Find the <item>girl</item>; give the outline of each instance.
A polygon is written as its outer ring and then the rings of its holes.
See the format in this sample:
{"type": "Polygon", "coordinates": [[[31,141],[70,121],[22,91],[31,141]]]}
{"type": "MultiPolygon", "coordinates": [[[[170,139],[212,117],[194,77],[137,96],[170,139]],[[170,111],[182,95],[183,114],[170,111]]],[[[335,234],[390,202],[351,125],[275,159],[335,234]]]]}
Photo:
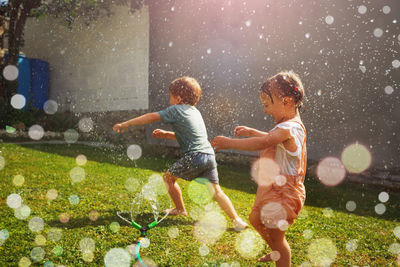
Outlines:
{"type": "Polygon", "coordinates": [[[298,215],[305,201],[305,193],[304,182],[306,166],[306,132],[299,113],[304,97],[304,88],[298,75],[291,72],[281,72],[267,80],[261,87],[260,98],[264,108],[264,113],[271,115],[276,123],[275,127],[268,132],[264,132],[244,126],[237,126],[234,131],[234,137],[251,137],[249,138],[234,139],[221,136],[216,137],[211,144],[217,149],[232,149],[252,151],[261,151],[259,162],[253,168],[252,172],[258,184],[256,198],[249,218],[250,222],[272,249],[272,253],[265,255],[258,260],[262,262],[275,260],[277,266],[290,266],[291,258],[290,246],[285,238],[285,231],[298,215]]]}

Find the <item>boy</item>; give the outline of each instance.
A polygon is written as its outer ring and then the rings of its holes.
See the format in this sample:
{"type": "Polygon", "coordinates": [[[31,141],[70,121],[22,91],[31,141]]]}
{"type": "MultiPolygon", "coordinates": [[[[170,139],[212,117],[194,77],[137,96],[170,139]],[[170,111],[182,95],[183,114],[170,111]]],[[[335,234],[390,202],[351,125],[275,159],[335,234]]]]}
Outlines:
{"type": "Polygon", "coordinates": [[[171,166],[165,174],[163,178],[169,194],[174,202],[175,208],[165,211],[172,215],[182,215],[187,216],[187,212],[185,208],[180,187],[176,181],[180,178],[190,181],[199,177],[207,178],[210,182],[209,190],[213,197],[234,223],[235,230],[240,231],[244,229],[248,226],[237,214],[230,200],[221,189],[219,185],[217,166],[214,151],[208,140],[206,129],[203,119],[199,111],[195,107],[201,96],[202,92],[201,88],[197,81],[193,78],[187,77],[181,77],[172,82],[169,88],[170,107],[158,112],[148,113],[138,117],[122,123],[115,124],[113,130],[119,132],[123,132],[130,126],[148,124],[162,120],[165,123],[171,123],[174,132],[157,129],[153,131],[152,136],[156,138],[166,138],[178,141],[183,152],[184,156],[171,166]]]}

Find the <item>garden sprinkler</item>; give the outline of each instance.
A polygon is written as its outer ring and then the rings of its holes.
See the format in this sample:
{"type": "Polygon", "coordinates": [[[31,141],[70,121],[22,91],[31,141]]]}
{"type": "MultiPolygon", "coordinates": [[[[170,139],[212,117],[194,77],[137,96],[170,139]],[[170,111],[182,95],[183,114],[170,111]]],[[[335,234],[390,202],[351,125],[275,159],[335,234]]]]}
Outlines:
{"type": "Polygon", "coordinates": [[[159,221],[155,220],[151,223],[146,226],[142,226],[134,221],[132,218],[132,213],[131,216],[131,221],[130,221],[122,216],[121,214],[126,213],[124,212],[117,212],[118,217],[119,217],[126,222],[132,226],[140,231],[140,236],[136,245],[136,255],[138,260],[142,265],[142,266],[146,267],[146,265],[141,258],[139,253],[141,242],[146,236],[147,235],[147,231],[155,227],[156,226],[168,216],[169,212],[166,213],[159,221]]]}

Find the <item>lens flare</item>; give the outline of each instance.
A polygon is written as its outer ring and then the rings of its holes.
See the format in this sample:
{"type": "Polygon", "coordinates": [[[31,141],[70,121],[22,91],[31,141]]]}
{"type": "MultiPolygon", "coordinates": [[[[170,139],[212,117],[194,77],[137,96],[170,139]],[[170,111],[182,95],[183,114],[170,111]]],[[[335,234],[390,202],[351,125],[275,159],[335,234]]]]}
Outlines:
{"type": "Polygon", "coordinates": [[[77,142],[77,141],[79,138],[79,134],[76,130],[72,129],[69,129],[64,132],[64,139],[67,143],[71,144],[77,142]]]}
{"type": "Polygon", "coordinates": [[[72,195],[69,197],[69,201],[71,205],[75,205],[79,204],[80,200],[78,196],[76,195],[72,195]]]}
{"type": "Polygon", "coordinates": [[[132,160],[136,160],[140,158],[142,155],[142,150],[140,146],[135,144],[131,145],[127,148],[127,153],[128,157],[132,160]]]}
{"type": "Polygon", "coordinates": [[[93,128],[93,122],[91,118],[90,117],[86,117],[79,120],[78,126],[81,131],[86,133],[90,132],[93,128]]]}
{"type": "Polygon", "coordinates": [[[40,235],[36,235],[34,243],[38,246],[43,246],[45,245],[47,241],[45,237],[44,236],[39,234],[40,235]]]}
{"type": "Polygon", "coordinates": [[[18,79],[19,71],[17,67],[13,65],[7,65],[3,70],[3,76],[6,80],[11,81],[18,79]]]}
{"type": "Polygon", "coordinates": [[[93,239],[89,238],[84,238],[80,240],[79,245],[80,249],[82,253],[93,252],[95,249],[95,241],[93,239]]]}
{"type": "Polygon", "coordinates": [[[25,180],[23,176],[21,175],[15,175],[13,178],[13,184],[16,186],[22,186],[24,184],[25,180]]]}
{"type": "Polygon", "coordinates": [[[334,157],[327,157],[320,161],[317,168],[316,173],[318,177],[321,182],[322,183],[328,186],[335,186],[339,184],[344,180],[346,175],[346,171],[344,166],[340,160],[334,157]]]}
{"type": "Polygon", "coordinates": [[[400,239],[400,226],[398,226],[394,228],[393,231],[394,235],[398,238],[400,239]]]}
{"type": "Polygon", "coordinates": [[[3,241],[9,238],[9,233],[6,229],[2,229],[0,232],[0,241],[3,241]]]}
{"type": "Polygon", "coordinates": [[[20,267],[26,267],[30,266],[32,262],[31,261],[28,257],[23,257],[19,260],[18,265],[20,267]]]}
{"type": "Polygon", "coordinates": [[[391,10],[392,9],[388,6],[384,6],[382,9],[383,13],[385,14],[389,14],[391,10]]]}
{"type": "Polygon", "coordinates": [[[264,248],[264,242],[260,235],[253,230],[251,229],[246,229],[238,234],[238,235],[235,242],[235,248],[238,253],[243,257],[248,259],[252,259],[256,257],[257,257],[264,248]]]}
{"type": "Polygon", "coordinates": [[[381,192],[378,196],[379,201],[383,203],[387,202],[389,199],[389,194],[386,192],[381,192]]]}
{"type": "Polygon", "coordinates": [[[56,101],[52,100],[48,100],[44,103],[43,107],[43,111],[44,110],[46,114],[52,115],[56,113],[58,109],[58,105],[56,101]]]}
{"type": "Polygon", "coordinates": [[[334,20],[334,17],[330,15],[329,15],[325,18],[325,22],[329,25],[333,24],[334,20]]]}
{"type": "Polygon", "coordinates": [[[138,179],[134,177],[132,177],[128,178],[125,182],[125,185],[126,189],[130,192],[135,192],[139,189],[140,183],[138,179]]]}
{"type": "Polygon", "coordinates": [[[261,208],[260,218],[263,224],[268,228],[279,228],[279,227],[282,223],[282,221],[286,221],[287,217],[287,213],[285,209],[280,203],[276,202],[270,202],[265,205],[261,208]]]}
{"type": "Polygon", "coordinates": [[[384,204],[380,203],[381,204],[377,204],[375,207],[375,212],[379,215],[380,215],[384,214],[386,210],[386,206],[384,204]]]}
{"type": "Polygon", "coordinates": [[[212,196],[207,187],[208,186],[210,186],[210,183],[208,179],[202,178],[198,178],[192,181],[191,181],[188,187],[188,194],[190,199],[195,203],[199,205],[204,205],[208,203],[212,200],[212,196]]]}
{"type": "Polygon", "coordinates": [[[35,262],[38,262],[43,260],[45,256],[45,250],[40,247],[36,247],[32,249],[30,255],[31,259],[35,262]]]}
{"type": "Polygon", "coordinates": [[[81,167],[74,167],[70,172],[70,177],[73,183],[78,183],[83,181],[85,177],[85,170],[81,167]]]}
{"type": "Polygon", "coordinates": [[[95,211],[97,210],[92,210],[89,214],[89,219],[92,221],[96,221],[99,217],[99,212],[95,211]]]}
{"type": "Polygon", "coordinates": [[[360,5],[358,8],[358,13],[361,14],[366,14],[367,10],[367,7],[364,5],[360,5]]]}
{"type": "Polygon", "coordinates": [[[53,200],[57,198],[58,197],[58,193],[56,189],[50,189],[46,194],[46,198],[49,200],[53,200]]]}
{"type": "Polygon", "coordinates": [[[308,257],[313,264],[319,266],[329,266],[335,259],[337,255],[337,249],[333,242],[329,239],[325,238],[320,238],[322,239],[317,239],[315,240],[309,245],[308,250],[308,257]]]}
{"type": "Polygon", "coordinates": [[[324,216],[329,218],[333,216],[333,210],[330,208],[328,207],[323,209],[323,214],[324,216]]]}
{"type": "Polygon", "coordinates": [[[42,231],[44,227],[44,220],[42,218],[38,217],[35,217],[31,218],[28,225],[30,230],[37,233],[42,231]]]}
{"type": "Polygon", "coordinates": [[[201,246],[200,244],[199,251],[200,256],[204,256],[203,257],[209,254],[209,249],[207,245],[202,244],[201,246]]]}
{"type": "Polygon", "coordinates": [[[194,231],[194,235],[196,239],[200,242],[204,244],[211,244],[217,241],[222,235],[226,230],[227,226],[227,222],[224,216],[220,212],[215,210],[211,210],[206,212],[199,221],[195,224],[194,231]]]}
{"type": "Polygon", "coordinates": [[[357,239],[353,239],[351,240],[350,240],[346,243],[346,247],[347,251],[352,252],[353,252],[357,249],[358,245],[358,241],[357,239]]]}
{"type": "Polygon", "coordinates": [[[384,90],[387,95],[391,95],[394,91],[394,88],[391,86],[389,85],[385,87],[384,90]]]}
{"type": "Polygon", "coordinates": [[[114,233],[115,233],[119,232],[120,228],[120,224],[117,222],[113,222],[109,225],[109,229],[114,233]]]}
{"type": "Polygon", "coordinates": [[[175,239],[173,238],[177,238],[179,235],[179,229],[177,227],[173,227],[169,229],[168,232],[169,237],[175,239]]]}
{"type": "Polygon", "coordinates": [[[41,140],[44,135],[44,129],[39,125],[34,125],[30,127],[28,133],[29,137],[33,140],[41,140]]]}
{"type": "Polygon", "coordinates": [[[370,166],[371,162],[371,155],[368,149],[364,146],[360,144],[356,143],[351,145],[344,149],[341,156],[342,161],[347,170],[352,173],[360,173],[367,169],[370,166]]]}
{"type": "Polygon", "coordinates": [[[346,209],[351,212],[355,210],[356,208],[356,203],[353,201],[348,201],[346,204],[346,209]]]}
{"type": "Polygon", "coordinates": [[[52,250],[53,254],[56,256],[61,256],[63,252],[63,248],[60,246],[55,246],[52,250]]]}
{"type": "Polygon", "coordinates": [[[62,213],[59,215],[59,219],[61,223],[68,223],[70,219],[69,215],[66,213],[62,213]]]}
{"type": "Polygon", "coordinates": [[[392,254],[396,255],[400,253],[400,244],[398,243],[392,243],[389,247],[388,251],[392,254]]]}
{"type": "Polygon", "coordinates": [[[383,34],[383,30],[379,28],[376,28],[373,33],[375,37],[379,38],[382,37],[383,34]]]}
{"type": "Polygon", "coordinates": [[[92,262],[94,258],[94,253],[92,252],[86,252],[82,254],[82,259],[86,262],[92,262]]]}
{"type": "Polygon", "coordinates": [[[0,170],[2,170],[3,169],[5,165],[5,161],[4,157],[0,156],[0,170]]]}
{"type": "Polygon", "coordinates": [[[7,201],[6,201],[8,206],[13,209],[19,208],[22,204],[22,199],[20,195],[15,193],[12,194],[11,194],[7,197],[7,201]]]}
{"type": "Polygon", "coordinates": [[[30,216],[31,211],[30,207],[26,205],[23,205],[18,208],[15,209],[14,212],[15,217],[21,220],[24,220],[30,216]]]}
{"type": "Polygon", "coordinates": [[[304,238],[307,239],[311,239],[313,236],[313,231],[311,230],[304,230],[303,233],[304,238]]]}
{"type": "Polygon", "coordinates": [[[86,164],[87,162],[87,157],[84,155],[81,154],[77,156],[76,159],[76,164],[80,166],[82,166],[86,164]]]}
{"type": "Polygon", "coordinates": [[[62,235],[62,230],[58,228],[51,228],[48,233],[47,236],[48,240],[55,242],[57,242],[61,239],[62,235]]]}
{"type": "Polygon", "coordinates": [[[274,160],[267,158],[260,158],[254,162],[251,168],[251,176],[254,181],[260,186],[266,186],[270,185],[274,182],[276,177],[280,175],[280,170],[279,166],[274,160]]]}

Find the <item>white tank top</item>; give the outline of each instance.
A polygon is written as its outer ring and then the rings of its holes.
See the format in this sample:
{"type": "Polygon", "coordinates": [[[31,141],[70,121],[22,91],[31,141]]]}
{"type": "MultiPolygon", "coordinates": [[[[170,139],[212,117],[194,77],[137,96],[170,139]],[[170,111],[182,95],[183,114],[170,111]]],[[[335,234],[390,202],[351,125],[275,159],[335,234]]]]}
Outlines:
{"type": "Polygon", "coordinates": [[[282,142],[276,146],[275,159],[281,170],[281,174],[286,175],[298,175],[298,167],[301,160],[303,144],[305,140],[305,132],[303,128],[299,122],[293,121],[286,121],[288,122],[283,122],[276,125],[272,130],[277,129],[275,128],[288,129],[290,132],[290,134],[294,139],[297,149],[293,152],[287,151],[282,142]]]}

